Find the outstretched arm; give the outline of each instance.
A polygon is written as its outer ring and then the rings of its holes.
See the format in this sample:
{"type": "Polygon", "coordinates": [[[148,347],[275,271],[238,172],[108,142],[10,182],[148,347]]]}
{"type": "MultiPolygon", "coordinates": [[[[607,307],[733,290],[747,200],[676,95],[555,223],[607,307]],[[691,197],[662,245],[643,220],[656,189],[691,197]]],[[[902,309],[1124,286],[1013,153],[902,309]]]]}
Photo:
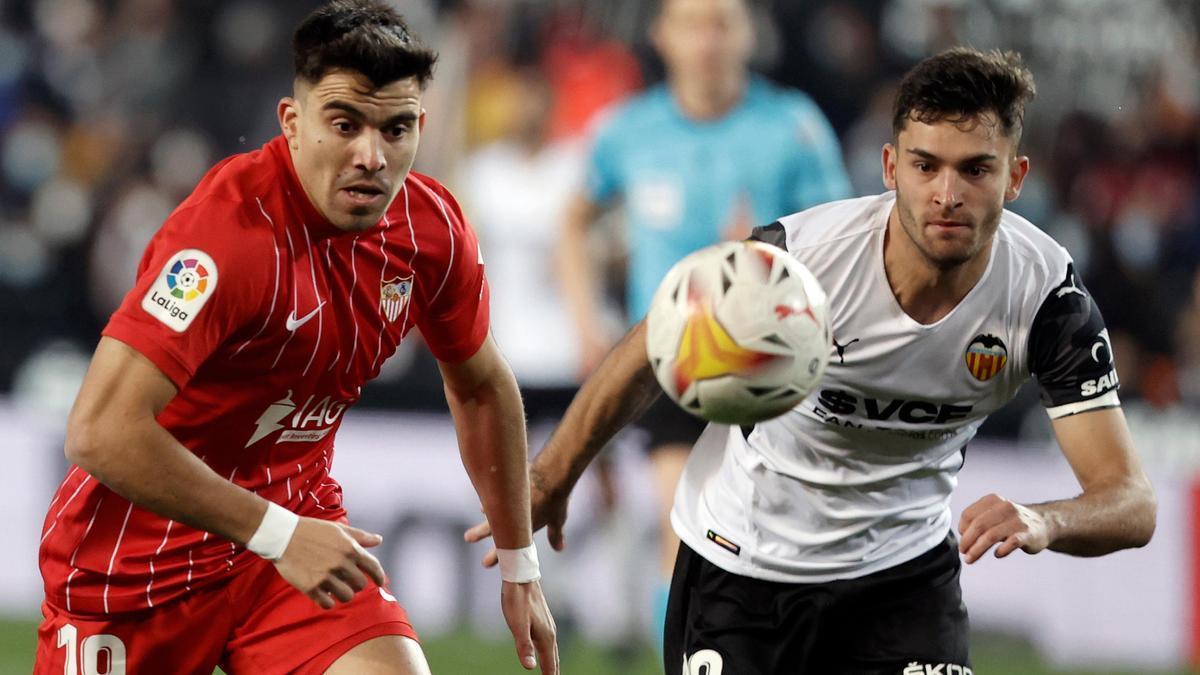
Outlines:
{"type": "Polygon", "coordinates": [[[1074,498],[1022,506],[992,493],[964,510],[960,524],[961,539],[960,548],[969,564],[975,561],[996,544],[996,557],[1003,557],[1019,548],[1030,554],[1047,549],[1078,556],[1097,556],[1123,549],[1143,546],[1149,542],[1155,529],[1156,501],[1152,487],[1135,453],[1125,418],[1120,408],[1113,407],[1059,418],[1052,421],[1058,441],[1082,488],[1082,493],[1074,498]]]}
{"type": "MultiPolygon", "coordinates": [[[[496,544],[519,560],[521,550],[528,556],[532,545],[524,413],[516,380],[492,338],[488,336],[475,354],[462,363],[439,363],[451,412],[453,416],[463,461],[482,503],[489,522],[494,523],[496,544]]],[[[523,664],[528,669],[535,667],[535,650],[540,654],[542,671],[549,675],[558,673],[558,658],[554,623],[541,591],[535,557],[501,572],[506,576],[502,588],[502,607],[523,664]]]]}
{"type": "Polygon", "coordinates": [[[619,430],[635,419],[662,393],[647,358],[645,321],[636,324],[606,357],[596,371],[586,380],[543,450],[533,462],[534,476],[541,483],[534,488],[553,494],[568,495],[588,465],[619,430]]]}
{"type": "MultiPolygon", "coordinates": [[[[557,551],[564,548],[563,530],[570,493],[586,468],[615,433],[645,411],[661,392],[650,366],[646,353],[646,329],[643,321],[630,330],[585,382],[541,453],[535,458],[529,470],[531,489],[531,514],[534,531],[546,526],[549,541],[557,551]]],[[[481,541],[492,534],[491,522],[485,521],[469,529],[464,536],[468,542],[481,541]]],[[[489,568],[498,562],[494,549],[484,557],[483,564],[489,568]]]]}

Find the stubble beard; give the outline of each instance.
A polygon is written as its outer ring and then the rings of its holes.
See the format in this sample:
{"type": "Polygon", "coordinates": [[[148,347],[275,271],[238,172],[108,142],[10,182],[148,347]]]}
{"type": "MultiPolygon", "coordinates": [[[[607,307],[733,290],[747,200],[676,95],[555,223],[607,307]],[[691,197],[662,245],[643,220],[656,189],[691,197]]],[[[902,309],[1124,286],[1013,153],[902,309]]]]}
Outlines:
{"type": "Polygon", "coordinates": [[[923,237],[924,225],[905,205],[899,189],[897,189],[897,210],[903,231],[920,255],[929,265],[942,272],[947,272],[970,262],[983,250],[994,235],[997,228],[1001,209],[987,213],[981,223],[976,223],[972,228],[974,233],[986,235],[977,237],[964,252],[952,251],[948,253],[940,254],[934,252],[923,237]]]}

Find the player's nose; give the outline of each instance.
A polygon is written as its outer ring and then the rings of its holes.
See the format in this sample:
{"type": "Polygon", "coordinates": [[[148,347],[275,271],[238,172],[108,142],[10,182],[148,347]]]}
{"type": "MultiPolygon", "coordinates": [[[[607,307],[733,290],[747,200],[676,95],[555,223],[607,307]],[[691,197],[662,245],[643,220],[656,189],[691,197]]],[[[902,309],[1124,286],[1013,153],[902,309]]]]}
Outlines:
{"type": "Polygon", "coordinates": [[[371,129],[357,136],[352,145],[353,151],[353,160],[355,168],[362,172],[375,173],[381,171],[386,167],[386,158],[384,154],[385,141],[382,137],[382,133],[377,130],[371,129]]]}
{"type": "Polygon", "coordinates": [[[939,175],[935,185],[935,191],[933,197],[934,203],[941,207],[952,209],[962,206],[962,182],[957,172],[952,170],[944,170],[939,175]]]}

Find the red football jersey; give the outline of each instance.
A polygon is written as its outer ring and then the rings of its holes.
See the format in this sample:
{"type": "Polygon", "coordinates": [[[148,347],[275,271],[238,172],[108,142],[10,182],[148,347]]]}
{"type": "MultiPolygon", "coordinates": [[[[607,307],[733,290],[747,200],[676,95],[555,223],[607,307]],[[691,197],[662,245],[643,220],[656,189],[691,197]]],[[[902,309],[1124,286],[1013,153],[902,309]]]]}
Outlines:
{"type": "MultiPolygon", "coordinates": [[[[450,193],[433,179],[411,172],[380,224],[353,234],[335,228],[313,207],[297,178],[285,140],[279,136],[257,151],[232,157],[215,166],[151,240],[139,265],[137,281],[102,333],[138,349],[175,383],[179,392],[157,418],[161,425],[221,476],[301,515],[334,520],[344,516],[340,487],[329,474],[336,431],[346,409],[410,330],[417,326],[437,359],[450,362],[464,361],[478,350],[488,332],[488,291],[477,239],[450,193]]],[[[171,521],[133,505],[73,466],[55,494],[45,521],[39,560],[47,599],[70,612],[106,614],[145,609],[225,578],[253,555],[224,539],[171,521]]]]}

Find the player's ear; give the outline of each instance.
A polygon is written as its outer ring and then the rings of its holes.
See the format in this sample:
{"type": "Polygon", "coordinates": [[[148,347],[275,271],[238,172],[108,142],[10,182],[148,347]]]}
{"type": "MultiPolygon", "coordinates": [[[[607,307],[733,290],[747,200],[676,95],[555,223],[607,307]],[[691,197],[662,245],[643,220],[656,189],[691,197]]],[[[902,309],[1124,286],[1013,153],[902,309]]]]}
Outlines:
{"type": "Polygon", "coordinates": [[[293,97],[284,97],[279,102],[277,109],[277,114],[281,129],[281,131],[287,140],[290,147],[294,150],[298,149],[299,104],[293,97]]]}
{"type": "Polygon", "coordinates": [[[881,159],[882,169],[882,178],[886,188],[891,191],[896,189],[896,181],[895,177],[896,173],[897,149],[892,143],[887,143],[883,146],[881,159]]]}
{"type": "Polygon", "coordinates": [[[426,110],[422,108],[419,115],[418,122],[418,131],[423,132],[426,120],[426,110]]]}
{"type": "Polygon", "coordinates": [[[1019,195],[1025,178],[1028,174],[1030,166],[1028,156],[1017,156],[1009,160],[1009,182],[1005,194],[1005,201],[1014,201],[1019,195]]]}

